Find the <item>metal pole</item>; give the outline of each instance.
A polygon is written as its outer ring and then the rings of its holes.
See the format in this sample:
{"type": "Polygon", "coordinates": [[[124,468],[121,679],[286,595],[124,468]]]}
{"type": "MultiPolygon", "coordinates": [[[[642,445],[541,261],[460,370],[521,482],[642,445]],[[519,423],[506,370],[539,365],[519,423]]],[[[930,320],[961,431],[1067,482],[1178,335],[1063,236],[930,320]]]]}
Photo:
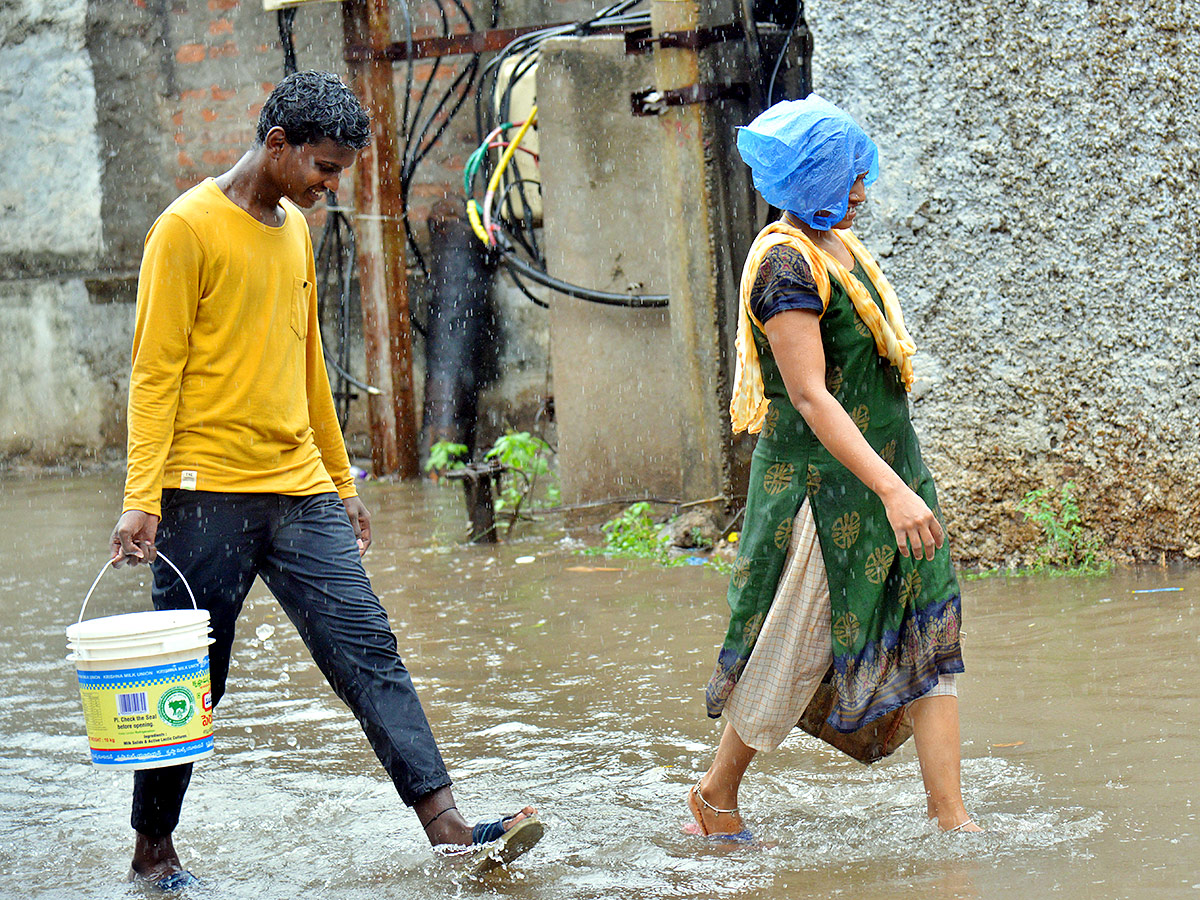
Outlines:
{"type": "Polygon", "coordinates": [[[382,52],[391,41],[388,0],[350,0],[342,5],[345,48],[367,46],[380,51],[367,61],[347,58],[359,96],[372,115],[372,142],[360,155],[355,180],[356,225],[359,236],[358,262],[368,382],[380,387],[381,395],[368,397],[373,467],[376,475],[396,475],[406,479],[419,477],[412,363],[411,330],[407,282],[405,237],[402,211],[393,68],[382,52]]]}

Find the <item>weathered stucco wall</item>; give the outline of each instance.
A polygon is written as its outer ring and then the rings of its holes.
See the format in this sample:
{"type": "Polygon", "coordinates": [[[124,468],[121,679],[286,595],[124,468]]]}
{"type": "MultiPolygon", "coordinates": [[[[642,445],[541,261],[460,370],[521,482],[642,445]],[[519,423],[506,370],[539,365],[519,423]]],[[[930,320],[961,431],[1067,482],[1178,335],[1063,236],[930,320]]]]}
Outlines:
{"type": "MultiPolygon", "coordinates": [[[[628,94],[654,81],[653,59],[649,56],[627,56],[620,35],[586,38],[566,37],[547,42],[538,65],[539,144],[546,227],[546,255],[549,271],[567,281],[620,295],[636,283],[638,293],[657,294],[669,291],[665,259],[668,249],[660,188],[661,130],[657,119],[630,116],[628,94]]],[[[681,386],[674,357],[668,309],[620,309],[548,292],[552,362],[555,376],[559,463],[564,502],[573,503],[649,491],[661,496],[678,496],[682,490],[678,409],[665,399],[678,396],[681,386]]]]}
{"type": "Polygon", "coordinates": [[[0,441],[11,448],[43,457],[65,447],[94,446],[105,441],[105,385],[97,379],[89,360],[105,354],[103,322],[91,313],[83,278],[96,264],[101,252],[100,147],[96,132],[95,91],[86,43],[86,3],[81,0],[8,4],[0,9],[0,144],[10,172],[0,187],[0,384],[0,441]]]}
{"type": "Polygon", "coordinates": [[[0,188],[0,231],[4,236],[0,267],[4,274],[42,271],[94,260],[100,246],[99,145],[96,135],[95,91],[85,39],[86,7],[84,0],[62,0],[40,3],[30,1],[0,7],[0,134],[11,171],[0,188]]]}
{"type": "Polygon", "coordinates": [[[1200,5],[1176,0],[1023,0],[921,5],[815,0],[806,5],[815,37],[814,82],[818,93],[851,109],[879,144],[882,169],[858,228],[898,289],[921,352],[917,373],[926,377],[915,410],[926,456],[938,477],[958,556],[995,563],[1024,557],[1031,534],[1014,505],[1029,489],[1074,481],[1084,520],[1117,552],[1135,560],[1200,553],[1200,288],[1195,277],[1200,246],[1200,214],[1192,200],[1200,168],[1200,5]]]}

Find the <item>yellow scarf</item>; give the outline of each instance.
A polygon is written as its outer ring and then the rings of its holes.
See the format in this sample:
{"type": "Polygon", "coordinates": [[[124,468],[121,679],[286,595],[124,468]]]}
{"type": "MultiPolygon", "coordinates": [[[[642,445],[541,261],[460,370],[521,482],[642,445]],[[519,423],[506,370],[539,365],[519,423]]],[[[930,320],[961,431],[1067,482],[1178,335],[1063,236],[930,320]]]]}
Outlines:
{"type": "Polygon", "coordinates": [[[774,246],[785,244],[800,252],[808,265],[824,309],[829,303],[831,273],[847,292],[859,316],[867,326],[874,338],[878,354],[898,369],[906,390],[911,390],[914,378],[911,360],[916,348],[906,329],[896,294],[871,255],[848,228],[833,231],[867,273],[884,306],[884,315],[860,281],[834,257],[817,247],[804,233],[781,220],[770,224],[760,232],[749,251],[740,282],[735,377],[730,409],[733,432],[748,431],[753,434],[761,431],[767,410],[757,349],[751,331],[751,321],[762,330],[762,325],[750,310],[750,293],[758,270],[768,251],[774,246]]]}

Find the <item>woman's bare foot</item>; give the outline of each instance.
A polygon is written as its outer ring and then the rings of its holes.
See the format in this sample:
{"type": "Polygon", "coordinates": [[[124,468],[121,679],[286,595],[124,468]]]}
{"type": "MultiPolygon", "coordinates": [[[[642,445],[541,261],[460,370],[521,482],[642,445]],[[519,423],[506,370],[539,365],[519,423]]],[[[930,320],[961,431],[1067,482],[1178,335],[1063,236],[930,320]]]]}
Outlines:
{"type": "Polygon", "coordinates": [[[929,819],[937,824],[940,830],[947,832],[956,832],[977,833],[985,831],[966,812],[965,807],[946,817],[946,823],[935,812],[932,802],[927,802],[927,814],[929,819]]]}

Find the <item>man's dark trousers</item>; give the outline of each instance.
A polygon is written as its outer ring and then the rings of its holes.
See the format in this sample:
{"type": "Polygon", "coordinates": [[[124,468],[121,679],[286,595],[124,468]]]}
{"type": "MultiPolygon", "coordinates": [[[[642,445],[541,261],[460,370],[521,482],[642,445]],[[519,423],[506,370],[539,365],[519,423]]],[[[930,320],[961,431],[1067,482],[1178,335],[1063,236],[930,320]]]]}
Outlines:
{"type": "MultiPolygon", "coordinates": [[[[408,673],[397,652],[396,639],[360,562],[355,536],[343,504],[335,493],[296,497],[273,494],[224,493],[166,490],[155,544],[185,575],[201,608],[210,611],[213,642],[209,650],[214,705],[224,694],[236,621],[255,576],[260,576],[280,603],[335,692],[353,712],[404,802],[410,806],[423,795],[451,783],[408,673]]],[[[191,774],[191,763],[135,772],[131,823],[136,831],[151,838],[173,833],[191,774]]],[[[161,561],[154,563],[153,601],[157,610],[191,608],[191,600],[177,575],[161,561]]]]}

